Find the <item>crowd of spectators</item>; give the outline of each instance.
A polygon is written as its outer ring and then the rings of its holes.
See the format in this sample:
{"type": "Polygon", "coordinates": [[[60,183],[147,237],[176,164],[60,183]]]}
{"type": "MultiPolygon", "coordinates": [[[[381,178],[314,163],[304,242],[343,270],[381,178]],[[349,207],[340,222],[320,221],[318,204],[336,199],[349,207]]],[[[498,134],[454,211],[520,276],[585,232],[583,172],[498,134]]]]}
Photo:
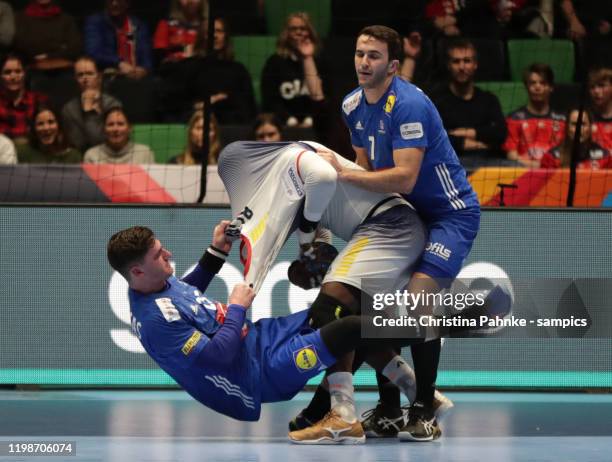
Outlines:
{"type": "Polygon", "coordinates": [[[165,0],[152,7],[148,2],[136,0],[101,0],[89,3],[67,0],[24,0],[0,3],[0,163],[155,163],[155,155],[150,147],[131,141],[132,123],[177,123],[187,125],[185,147],[168,161],[173,164],[190,165],[202,163],[204,119],[202,102],[209,101],[211,111],[208,164],[215,164],[223,143],[224,126],[252,126],[251,138],[268,142],[282,139],[287,128],[303,130],[335,148],[346,146],[347,136],[338,136],[338,93],[355,85],[354,72],[337,72],[338,62],[350,60],[350,47],[342,57],[331,43],[343,35],[353,39],[361,27],[373,22],[386,23],[404,34],[404,58],[398,75],[422,87],[436,104],[455,150],[467,169],[490,165],[512,165],[533,168],[566,166],[570,137],[575,134],[578,100],[568,107],[554,107],[555,75],[549,65],[536,61],[524,70],[523,80],[529,101],[505,115],[496,94],[479,87],[479,69],[488,56],[480,54],[474,41],[485,39],[503,41],[520,38],[539,40],[562,38],[573,40],[579,55],[575,81],[587,80],[589,100],[582,121],[579,167],[606,168],[612,147],[612,69],[595,50],[612,45],[612,6],[595,0],[452,0],[382,1],[373,16],[356,15],[363,0],[333,1],[329,41],[322,37],[307,12],[288,13],[278,35],[275,50],[266,59],[260,76],[261,88],[255,89],[246,65],[236,59],[231,35],[266,34],[265,0],[238,2],[216,2],[212,33],[207,30],[211,7],[207,0],[165,0]]]}

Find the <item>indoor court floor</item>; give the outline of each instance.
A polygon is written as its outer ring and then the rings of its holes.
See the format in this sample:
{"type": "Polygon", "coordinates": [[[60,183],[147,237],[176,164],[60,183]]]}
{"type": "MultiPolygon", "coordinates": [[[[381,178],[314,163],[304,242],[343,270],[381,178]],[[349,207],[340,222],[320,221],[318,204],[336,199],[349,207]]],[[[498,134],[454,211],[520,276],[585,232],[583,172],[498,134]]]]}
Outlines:
{"type": "MultiPolygon", "coordinates": [[[[51,390],[26,392],[0,389],[0,446],[6,448],[7,443],[27,440],[76,442],[76,455],[72,457],[28,457],[24,455],[0,456],[0,461],[78,461],[181,462],[185,461],[254,462],[396,461],[455,462],[485,461],[578,462],[612,461],[612,394],[556,393],[494,393],[448,392],[456,407],[442,424],[443,437],[434,443],[401,443],[395,440],[370,440],[363,446],[298,446],[290,444],[286,437],[286,424],[310,399],[311,393],[302,393],[290,402],[264,405],[260,422],[242,423],[219,415],[205,408],[180,391],[51,390]]],[[[358,392],[357,401],[360,412],[376,405],[376,395],[371,392],[358,392]]]]}

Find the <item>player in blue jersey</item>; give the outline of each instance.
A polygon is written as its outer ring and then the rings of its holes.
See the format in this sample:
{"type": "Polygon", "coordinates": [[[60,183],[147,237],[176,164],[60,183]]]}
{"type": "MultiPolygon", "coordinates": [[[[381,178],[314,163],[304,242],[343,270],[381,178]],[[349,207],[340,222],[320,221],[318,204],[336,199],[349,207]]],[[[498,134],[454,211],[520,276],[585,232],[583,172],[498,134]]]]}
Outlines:
{"type": "MultiPolygon", "coordinates": [[[[219,271],[232,244],[224,237],[229,222],[225,220],[215,227],[212,243],[191,273],[181,280],[175,278],[170,262],[171,254],[147,227],[134,227],[119,231],[110,238],[106,252],[110,265],[128,280],[132,328],[149,355],[191,395],[201,403],[223,414],[242,420],[258,420],[262,403],[290,399],[301,390],[308,380],[324,369],[332,368],[337,359],[358,348],[369,351],[368,363],[394,380],[401,357],[394,353],[386,339],[362,339],[360,316],[350,315],[333,321],[317,330],[310,328],[311,312],[306,310],[288,316],[272,319],[262,319],[255,323],[246,320],[246,313],[255,295],[254,290],[243,282],[232,289],[227,307],[209,299],[203,294],[215,273],[219,271]]],[[[365,439],[361,424],[357,421],[334,432],[333,442],[361,443],[365,439]]],[[[331,440],[330,435],[320,440],[331,440]]]]}
{"type": "MultiPolygon", "coordinates": [[[[459,272],[477,234],[480,220],[480,208],[477,198],[451,145],[438,112],[430,100],[420,89],[396,76],[401,57],[402,47],[399,35],[394,30],[384,26],[370,26],[363,29],[358,36],[354,58],[359,87],[343,99],[342,114],[349,129],[357,163],[367,171],[347,168],[337,160],[333,152],[320,152],[338,172],[338,179],[372,191],[401,193],[415,207],[427,226],[429,234],[425,251],[412,277],[407,289],[414,293],[435,293],[449,286],[459,272]]],[[[417,383],[417,396],[409,411],[409,421],[399,432],[400,439],[426,441],[438,438],[441,433],[435,418],[433,402],[441,344],[439,340],[416,344],[411,347],[417,383]]],[[[364,423],[364,429],[383,435],[385,426],[395,415],[387,416],[391,408],[399,412],[399,391],[391,392],[384,379],[378,376],[382,402],[364,423]]],[[[422,306],[420,310],[429,311],[431,307],[422,306]]]]}

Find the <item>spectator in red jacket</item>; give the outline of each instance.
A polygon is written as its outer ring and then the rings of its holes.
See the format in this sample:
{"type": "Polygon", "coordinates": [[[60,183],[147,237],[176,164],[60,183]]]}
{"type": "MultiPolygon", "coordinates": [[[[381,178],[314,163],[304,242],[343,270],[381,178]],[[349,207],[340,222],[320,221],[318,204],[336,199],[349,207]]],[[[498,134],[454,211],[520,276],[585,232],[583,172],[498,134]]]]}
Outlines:
{"type": "Polygon", "coordinates": [[[27,136],[29,127],[32,122],[37,107],[47,101],[47,96],[39,93],[27,90],[25,85],[26,77],[23,62],[17,55],[11,54],[7,54],[0,62],[0,73],[1,77],[0,86],[0,132],[8,137],[20,142],[27,136]]]}
{"type": "Polygon", "coordinates": [[[524,71],[523,80],[528,93],[528,104],[516,110],[509,115],[506,120],[508,135],[503,147],[507,154],[508,159],[515,160],[528,167],[539,167],[542,156],[553,147],[559,144],[563,140],[565,125],[565,115],[552,110],[550,106],[550,99],[554,85],[554,75],[552,69],[547,64],[534,63],[524,71]]]}
{"type": "MultiPolygon", "coordinates": [[[[593,115],[588,111],[584,111],[583,113],[578,152],[577,168],[588,169],[595,169],[612,168],[612,157],[609,150],[596,143],[592,138],[592,127],[593,115]]],[[[563,142],[542,156],[541,163],[541,168],[549,168],[570,167],[572,153],[579,115],[579,109],[573,109],[568,112],[565,136],[563,142]]]]}
{"type": "Polygon", "coordinates": [[[612,150],[612,69],[608,68],[600,68],[591,70],[588,75],[588,80],[591,103],[591,108],[593,112],[593,140],[608,150],[612,150]]]}

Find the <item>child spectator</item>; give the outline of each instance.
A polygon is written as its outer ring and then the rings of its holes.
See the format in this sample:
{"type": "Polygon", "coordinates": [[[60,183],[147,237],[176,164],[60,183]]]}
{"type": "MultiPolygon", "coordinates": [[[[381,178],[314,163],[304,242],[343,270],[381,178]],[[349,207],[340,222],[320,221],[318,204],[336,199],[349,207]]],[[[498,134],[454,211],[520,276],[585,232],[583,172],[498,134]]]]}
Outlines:
{"type": "Polygon", "coordinates": [[[32,121],[37,107],[47,101],[47,96],[37,92],[30,91],[26,89],[26,77],[23,62],[19,56],[12,54],[7,54],[0,62],[1,83],[0,90],[0,133],[5,135],[14,140],[18,140],[27,136],[29,127],[32,121]]]}
{"type": "Polygon", "coordinates": [[[121,103],[112,96],[102,92],[102,77],[94,60],[89,57],[81,57],[76,62],[74,66],[75,77],[80,89],[80,96],[71,100],[63,107],[62,114],[66,132],[71,143],[83,152],[91,147],[104,142],[104,126],[103,115],[113,107],[121,107],[121,103]]]}
{"type": "Polygon", "coordinates": [[[77,164],[81,162],[82,158],[81,152],[71,147],[62,129],[60,120],[58,116],[52,109],[45,107],[41,107],[35,112],[32,125],[29,134],[27,144],[21,144],[17,145],[17,155],[19,163],[54,164],[77,164]]]}
{"type": "MultiPolygon", "coordinates": [[[[612,168],[612,157],[609,150],[596,143],[592,138],[592,125],[593,117],[591,113],[584,111],[583,113],[578,152],[577,168],[588,169],[595,169],[612,168]]],[[[570,167],[571,162],[571,158],[579,115],[579,109],[573,109],[568,112],[565,137],[561,144],[553,148],[542,157],[541,162],[541,168],[549,168],[570,167]]]]}
{"type": "Polygon", "coordinates": [[[506,120],[508,131],[508,136],[503,147],[507,154],[508,159],[515,160],[528,167],[538,167],[543,155],[563,140],[565,125],[565,116],[552,110],[550,106],[550,99],[554,85],[554,75],[552,69],[547,64],[535,63],[528,67],[523,74],[523,81],[528,93],[528,104],[516,110],[509,115],[506,120]]]}
{"type": "Polygon", "coordinates": [[[148,146],[134,143],[130,140],[131,130],[131,125],[126,115],[121,108],[112,108],[105,115],[104,120],[105,142],[90,149],[85,153],[84,163],[140,164],[150,164],[155,163],[154,155],[148,146]]]}

